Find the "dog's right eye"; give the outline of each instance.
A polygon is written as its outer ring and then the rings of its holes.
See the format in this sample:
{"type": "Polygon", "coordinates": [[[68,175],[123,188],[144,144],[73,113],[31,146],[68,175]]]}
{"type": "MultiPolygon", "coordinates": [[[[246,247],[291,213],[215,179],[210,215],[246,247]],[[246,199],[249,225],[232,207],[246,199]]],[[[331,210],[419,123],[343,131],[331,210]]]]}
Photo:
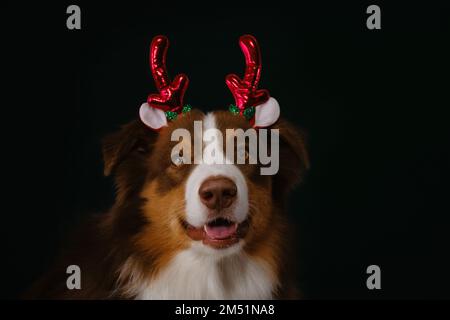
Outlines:
{"type": "Polygon", "coordinates": [[[184,160],[183,156],[179,156],[174,159],[173,160],[173,164],[175,167],[179,167],[183,165],[184,164],[184,160]]]}
{"type": "Polygon", "coordinates": [[[178,155],[173,155],[172,160],[172,166],[176,167],[177,168],[181,167],[185,162],[183,150],[181,150],[178,155]]]}

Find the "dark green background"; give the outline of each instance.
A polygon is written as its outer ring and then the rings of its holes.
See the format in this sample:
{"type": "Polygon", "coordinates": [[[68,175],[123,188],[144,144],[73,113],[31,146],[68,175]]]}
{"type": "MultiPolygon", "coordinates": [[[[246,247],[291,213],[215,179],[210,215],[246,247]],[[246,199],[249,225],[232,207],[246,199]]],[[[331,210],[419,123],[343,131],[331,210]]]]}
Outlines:
{"type": "Polygon", "coordinates": [[[191,81],[185,101],[206,111],[227,106],[233,100],[224,82],[225,75],[233,72],[241,75],[245,64],[237,42],[240,35],[250,32],[259,40],[263,55],[262,88],[268,88],[281,105],[282,115],[308,132],[312,167],[304,183],[291,197],[290,214],[299,229],[301,287],[308,298],[449,298],[450,287],[449,240],[449,85],[447,64],[449,55],[448,13],[442,5],[402,3],[396,6],[379,3],[382,11],[382,30],[369,31],[366,27],[366,4],[312,4],[242,7],[210,5],[201,7],[147,4],[82,4],[82,31],[66,30],[66,4],[15,4],[2,10],[5,62],[4,76],[7,80],[2,107],[4,176],[2,230],[2,297],[15,298],[48,266],[72,224],[93,213],[106,210],[113,201],[112,180],[103,177],[99,142],[102,136],[137,116],[138,107],[155,88],[148,68],[148,48],[153,35],[166,34],[171,42],[168,59],[169,73],[187,73],[191,81]],[[382,272],[382,291],[368,291],[365,285],[367,265],[378,264],[382,272]]]}

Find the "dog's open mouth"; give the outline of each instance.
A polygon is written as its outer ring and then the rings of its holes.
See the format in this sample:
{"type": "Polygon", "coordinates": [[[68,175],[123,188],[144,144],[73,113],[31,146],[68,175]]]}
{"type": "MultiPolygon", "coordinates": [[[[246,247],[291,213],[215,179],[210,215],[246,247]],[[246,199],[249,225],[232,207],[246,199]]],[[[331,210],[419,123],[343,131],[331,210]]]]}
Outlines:
{"type": "Polygon", "coordinates": [[[237,227],[237,223],[231,221],[224,218],[218,218],[204,225],[204,230],[207,237],[213,240],[221,240],[229,238],[236,234],[237,227]]]}
{"type": "Polygon", "coordinates": [[[202,227],[196,228],[185,222],[182,223],[186,230],[188,236],[192,239],[197,241],[202,240],[203,244],[208,245],[214,248],[219,249],[226,248],[238,243],[240,239],[244,237],[248,229],[248,219],[241,223],[237,223],[229,219],[222,217],[218,217],[208,222],[202,227]]]}

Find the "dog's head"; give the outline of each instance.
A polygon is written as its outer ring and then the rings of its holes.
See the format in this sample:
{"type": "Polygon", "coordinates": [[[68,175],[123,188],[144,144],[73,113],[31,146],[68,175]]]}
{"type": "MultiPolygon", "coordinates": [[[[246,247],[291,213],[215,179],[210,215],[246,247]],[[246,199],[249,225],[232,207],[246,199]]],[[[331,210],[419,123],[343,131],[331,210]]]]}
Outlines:
{"type": "MultiPolygon", "coordinates": [[[[233,91],[236,100],[237,112],[217,111],[206,114],[196,109],[178,113],[169,121],[159,113],[158,108],[151,108],[151,101],[141,107],[141,121],[134,121],[126,125],[119,131],[105,138],[103,148],[106,175],[114,174],[117,187],[116,206],[126,206],[130,202],[140,198],[140,212],[144,222],[141,228],[137,228],[132,240],[140,249],[153,256],[166,251],[174,251],[193,246],[202,253],[220,256],[231,254],[269,237],[273,231],[273,227],[286,196],[295,184],[299,182],[308,164],[303,135],[287,122],[275,115],[270,124],[261,127],[261,115],[245,116],[246,104],[250,99],[258,100],[258,92],[243,102],[238,100],[242,90],[233,91]],[[263,170],[271,167],[275,170],[263,170]],[[272,161],[279,161],[275,166],[272,161]]],[[[229,76],[226,81],[230,88],[240,85],[234,76],[229,76]]],[[[177,88],[185,88],[186,76],[178,76],[177,88]]],[[[159,100],[155,105],[168,102],[152,95],[148,99],[159,100]]],[[[262,97],[266,104],[272,101],[268,97],[262,97]]]]}

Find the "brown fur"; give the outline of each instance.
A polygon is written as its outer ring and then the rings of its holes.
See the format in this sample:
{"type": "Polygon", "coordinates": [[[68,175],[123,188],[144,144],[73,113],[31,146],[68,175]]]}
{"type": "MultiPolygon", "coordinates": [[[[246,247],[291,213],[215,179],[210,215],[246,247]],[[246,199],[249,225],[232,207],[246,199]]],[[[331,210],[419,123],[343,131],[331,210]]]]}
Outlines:
{"type": "MultiPolygon", "coordinates": [[[[184,216],[184,184],[194,165],[173,166],[170,159],[170,150],[176,142],[170,142],[170,134],[176,128],[185,128],[193,132],[193,121],[202,119],[204,113],[194,110],[185,116],[181,117],[158,132],[153,132],[138,121],[130,122],[119,131],[105,138],[103,142],[104,168],[105,175],[114,174],[117,192],[115,203],[109,212],[94,218],[77,236],[51,271],[38,281],[26,297],[31,298],[81,298],[88,299],[133,298],[124,289],[130,277],[126,275],[119,278],[119,270],[129,258],[145,277],[155,277],[177,252],[187,247],[190,240],[180,222],[184,216]],[[66,267],[71,264],[78,264],[82,271],[82,290],[66,290],[66,267]]],[[[246,178],[249,191],[250,210],[249,215],[250,223],[244,250],[250,255],[265,260],[270,266],[273,274],[281,283],[280,290],[275,294],[279,298],[295,297],[296,292],[292,285],[293,266],[288,263],[292,255],[289,250],[292,243],[285,215],[286,194],[299,182],[309,165],[303,136],[290,124],[281,119],[272,127],[280,129],[280,170],[276,176],[259,176],[258,165],[238,165],[246,178]]],[[[222,131],[228,128],[250,128],[248,122],[227,112],[216,112],[217,123],[222,131]]]]}

